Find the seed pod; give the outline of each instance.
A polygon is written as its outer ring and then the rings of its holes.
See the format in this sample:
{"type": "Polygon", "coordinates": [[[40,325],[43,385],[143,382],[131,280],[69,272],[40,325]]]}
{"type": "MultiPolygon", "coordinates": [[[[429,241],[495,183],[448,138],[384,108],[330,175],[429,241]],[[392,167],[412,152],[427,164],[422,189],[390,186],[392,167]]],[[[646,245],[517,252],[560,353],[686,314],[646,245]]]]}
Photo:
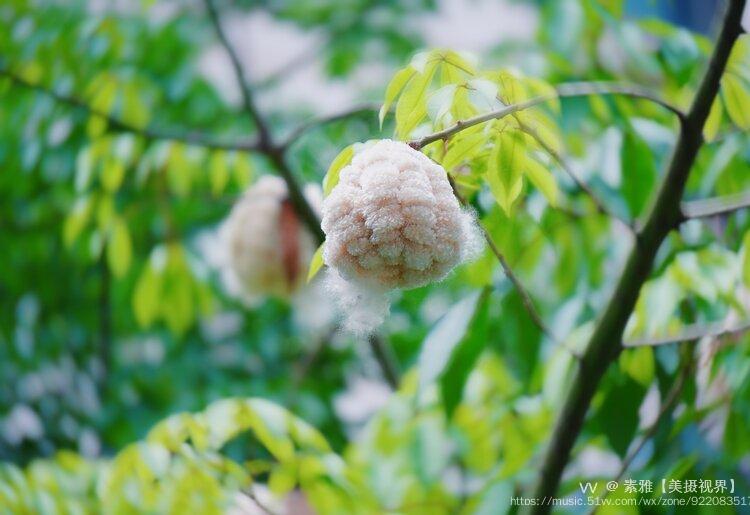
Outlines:
{"type": "MultiPolygon", "coordinates": [[[[314,238],[298,218],[288,197],[285,183],[278,177],[264,176],[245,192],[233,208],[225,224],[226,238],[229,245],[229,263],[245,294],[251,297],[265,296],[288,297],[305,283],[306,270],[316,247],[314,238]]],[[[313,206],[319,205],[321,194],[319,188],[307,187],[304,195],[313,206]]]]}
{"type": "Polygon", "coordinates": [[[415,288],[442,279],[476,247],[474,223],[471,215],[462,210],[453,192],[444,169],[423,154],[400,142],[382,140],[355,155],[350,164],[342,169],[339,182],[323,203],[322,228],[326,235],[324,258],[326,264],[337,271],[343,278],[379,290],[415,288]]]}

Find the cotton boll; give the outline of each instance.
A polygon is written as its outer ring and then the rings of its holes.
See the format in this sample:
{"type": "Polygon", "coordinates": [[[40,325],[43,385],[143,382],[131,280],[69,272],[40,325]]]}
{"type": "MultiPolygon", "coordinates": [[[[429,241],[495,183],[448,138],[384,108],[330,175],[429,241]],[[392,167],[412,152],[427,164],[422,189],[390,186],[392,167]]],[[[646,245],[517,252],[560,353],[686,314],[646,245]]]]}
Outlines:
{"type": "Polygon", "coordinates": [[[462,210],[453,192],[444,169],[423,154],[400,142],[382,140],[355,155],[350,165],[342,169],[339,182],[323,203],[322,228],[326,235],[324,261],[344,279],[375,291],[383,292],[397,288],[410,289],[443,279],[453,268],[477,250],[476,229],[471,214],[462,210]]]}
{"type": "MultiPolygon", "coordinates": [[[[315,240],[296,214],[287,193],[286,184],[278,177],[264,176],[248,189],[234,207],[221,230],[221,238],[227,246],[227,258],[229,269],[236,279],[243,296],[249,299],[256,299],[268,296],[288,298],[305,284],[307,267],[316,248],[315,240]]],[[[320,205],[321,194],[319,188],[308,186],[305,190],[305,196],[314,208],[320,205]]]]}

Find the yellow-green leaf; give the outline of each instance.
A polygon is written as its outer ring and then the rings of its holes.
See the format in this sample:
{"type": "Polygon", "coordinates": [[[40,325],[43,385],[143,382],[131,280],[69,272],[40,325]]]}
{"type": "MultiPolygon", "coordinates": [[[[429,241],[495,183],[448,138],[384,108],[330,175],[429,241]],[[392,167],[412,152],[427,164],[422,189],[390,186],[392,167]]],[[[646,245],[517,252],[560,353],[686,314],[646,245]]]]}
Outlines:
{"type": "Polygon", "coordinates": [[[167,160],[168,174],[168,180],[170,189],[178,196],[182,197],[187,196],[191,188],[192,180],[191,169],[186,158],[184,145],[179,143],[175,143],[170,146],[169,155],[167,160]]]}
{"type": "Polygon", "coordinates": [[[522,171],[525,167],[526,156],[522,139],[518,135],[502,132],[497,139],[490,155],[486,176],[492,194],[505,213],[509,216],[514,203],[520,195],[523,186],[522,171]]]}
{"type": "Polygon", "coordinates": [[[410,134],[425,117],[427,113],[427,91],[431,82],[436,69],[436,61],[428,61],[425,66],[423,73],[415,75],[408,83],[405,87],[398,101],[396,108],[396,133],[398,138],[403,139],[407,139],[410,134]]]}
{"type": "Polygon", "coordinates": [[[307,277],[308,284],[317,274],[324,264],[323,257],[323,252],[325,243],[322,243],[318,248],[314,254],[311,260],[307,277]]]}
{"type": "Polygon", "coordinates": [[[151,266],[147,263],[136,285],[132,299],[132,305],[135,318],[140,327],[145,328],[149,326],[155,321],[158,316],[162,290],[161,285],[161,276],[156,273],[151,266]]]}
{"type": "Polygon", "coordinates": [[[647,346],[637,347],[631,349],[627,349],[621,354],[619,362],[621,368],[636,381],[645,387],[648,387],[653,379],[655,367],[653,352],[651,348],[647,346]]]}
{"type": "Polygon", "coordinates": [[[488,137],[486,133],[480,129],[476,132],[465,131],[452,139],[449,144],[448,149],[442,161],[443,167],[447,170],[451,170],[465,161],[469,159],[481,149],[486,142],[488,137]]]}
{"type": "Polygon", "coordinates": [[[382,128],[384,119],[396,97],[416,72],[411,66],[409,66],[397,72],[391,80],[386,89],[384,101],[379,112],[379,119],[380,127],[382,128]]]}
{"type": "Polygon", "coordinates": [[[324,196],[329,195],[334,188],[339,183],[340,172],[352,159],[354,152],[354,145],[349,145],[340,152],[333,160],[323,180],[323,188],[324,196]]]}
{"type": "Polygon", "coordinates": [[[226,154],[224,150],[218,150],[211,155],[209,162],[209,178],[213,195],[219,195],[224,191],[229,179],[229,170],[227,165],[226,154]]]}
{"type": "Polygon", "coordinates": [[[719,98],[715,98],[703,128],[703,134],[706,141],[710,142],[714,140],[721,124],[723,109],[719,98]]]}
{"type": "Polygon", "coordinates": [[[244,153],[239,153],[235,155],[233,172],[234,170],[234,178],[235,182],[240,189],[246,188],[251,182],[253,174],[252,170],[251,159],[249,155],[244,153]]]}
{"type": "Polygon", "coordinates": [[[109,266],[115,276],[120,277],[124,275],[129,269],[132,259],[132,243],[127,225],[123,220],[119,219],[114,222],[107,249],[107,257],[109,266]]]}
{"type": "Polygon", "coordinates": [[[545,197],[552,206],[557,206],[558,196],[559,192],[557,183],[552,173],[548,170],[540,163],[533,159],[527,159],[525,165],[525,172],[528,179],[545,197]]]}
{"type": "Polygon", "coordinates": [[[63,240],[66,246],[70,247],[74,243],[85,227],[89,219],[91,212],[91,203],[89,197],[80,197],[75,203],[71,211],[65,219],[63,227],[63,240]]]}
{"type": "Polygon", "coordinates": [[[101,183],[105,190],[112,193],[117,191],[120,187],[123,181],[125,174],[125,166],[122,161],[112,156],[111,156],[105,160],[100,177],[101,183]]]}
{"type": "Polygon", "coordinates": [[[740,128],[746,130],[750,130],[750,94],[744,81],[735,75],[730,74],[726,74],[722,79],[722,87],[721,91],[729,118],[740,128]]]}
{"type": "Polygon", "coordinates": [[[742,272],[742,276],[744,284],[750,289],[750,230],[745,233],[743,241],[743,251],[742,272]]]}

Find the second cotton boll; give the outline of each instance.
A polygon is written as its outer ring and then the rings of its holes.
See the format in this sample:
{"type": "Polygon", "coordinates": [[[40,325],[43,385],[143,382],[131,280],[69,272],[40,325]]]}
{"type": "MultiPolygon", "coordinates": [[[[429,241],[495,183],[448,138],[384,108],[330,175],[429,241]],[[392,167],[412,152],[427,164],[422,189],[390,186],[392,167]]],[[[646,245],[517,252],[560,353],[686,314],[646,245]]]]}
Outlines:
{"type": "MultiPolygon", "coordinates": [[[[326,235],[323,260],[341,279],[356,289],[351,304],[368,292],[382,294],[395,288],[410,289],[441,280],[458,264],[477,251],[478,239],[474,221],[470,213],[462,210],[453,192],[444,169],[423,154],[400,142],[381,140],[356,154],[349,165],[341,170],[339,182],[323,203],[322,228],[326,235]]],[[[339,284],[334,287],[340,295],[343,286],[339,284]]]]}
{"type": "MultiPolygon", "coordinates": [[[[228,246],[228,262],[246,299],[268,296],[287,298],[304,285],[308,265],[316,247],[314,238],[297,216],[288,197],[286,185],[280,178],[265,175],[246,191],[234,207],[223,228],[228,246]]],[[[306,199],[315,207],[320,205],[321,194],[319,188],[308,186],[305,192],[306,199]]]]}

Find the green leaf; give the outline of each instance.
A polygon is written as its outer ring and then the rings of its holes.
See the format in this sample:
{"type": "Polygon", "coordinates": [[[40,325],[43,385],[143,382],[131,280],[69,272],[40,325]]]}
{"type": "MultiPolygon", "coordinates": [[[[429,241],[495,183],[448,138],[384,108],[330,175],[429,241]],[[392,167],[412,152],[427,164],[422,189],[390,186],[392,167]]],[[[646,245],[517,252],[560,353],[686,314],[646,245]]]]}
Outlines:
{"type": "Polygon", "coordinates": [[[451,139],[442,162],[443,167],[448,171],[452,170],[464,162],[472,159],[482,148],[487,140],[488,136],[481,128],[476,131],[467,130],[451,139]]]}
{"type": "Polygon", "coordinates": [[[742,279],[745,285],[750,289],[750,229],[745,234],[743,240],[742,249],[742,279]]]}
{"type": "Polygon", "coordinates": [[[235,183],[241,189],[245,189],[251,182],[253,174],[250,155],[241,152],[240,153],[236,153],[234,157],[233,176],[235,183]]]}
{"type": "Polygon", "coordinates": [[[318,247],[311,260],[309,267],[307,278],[308,284],[313,279],[324,265],[323,254],[325,242],[318,247]]]}
{"type": "Polygon", "coordinates": [[[726,108],[727,113],[735,125],[744,130],[750,130],[750,92],[743,80],[735,75],[727,73],[722,79],[721,84],[722,85],[721,92],[726,108]]]}
{"type": "Polygon", "coordinates": [[[627,132],[624,136],[621,153],[622,184],[621,188],[622,194],[629,208],[631,216],[635,218],[641,214],[645,208],[656,183],[657,173],[653,156],[647,144],[638,136],[631,132],[627,132]]]}
{"type": "Polygon", "coordinates": [[[229,169],[227,163],[227,159],[226,152],[222,150],[218,150],[213,152],[209,160],[209,180],[210,180],[212,195],[217,196],[223,192],[229,180],[229,169]]]}
{"type": "Polygon", "coordinates": [[[625,350],[621,353],[619,361],[621,369],[625,372],[632,378],[644,387],[648,387],[654,378],[655,366],[653,351],[650,347],[645,346],[625,350]]]}
{"type": "Polygon", "coordinates": [[[380,128],[382,129],[384,119],[396,97],[416,72],[411,66],[409,66],[397,72],[391,80],[386,89],[384,102],[379,112],[379,120],[380,128]]]}
{"type": "Polygon", "coordinates": [[[396,110],[396,133],[398,138],[403,140],[407,139],[410,134],[425,117],[427,114],[427,91],[431,82],[438,64],[434,61],[428,61],[425,66],[423,73],[415,75],[406,85],[397,103],[396,110]]]}
{"type": "Polygon", "coordinates": [[[125,166],[122,161],[110,155],[104,162],[101,174],[101,183],[105,190],[112,193],[116,192],[120,187],[123,181],[125,174],[125,166]]]}
{"type": "Polygon", "coordinates": [[[149,327],[157,318],[160,312],[160,307],[162,288],[161,276],[147,263],[135,287],[132,299],[132,304],[133,310],[136,320],[140,327],[145,328],[149,327]]]}
{"type": "Polygon", "coordinates": [[[349,145],[340,152],[333,160],[323,180],[323,188],[324,196],[328,196],[334,188],[339,183],[340,172],[344,167],[350,163],[354,153],[354,145],[349,145]]]}
{"type": "Polygon", "coordinates": [[[559,192],[556,180],[552,173],[548,170],[540,163],[534,159],[527,159],[525,165],[525,173],[530,182],[543,194],[552,207],[557,206],[559,192]]]}
{"type": "Polygon", "coordinates": [[[135,84],[131,83],[124,86],[123,97],[123,117],[126,122],[140,129],[145,128],[148,124],[150,115],[149,110],[140,98],[138,90],[135,84]]]}
{"type": "Polygon", "coordinates": [[[63,241],[66,246],[70,247],[80,235],[88,222],[92,212],[92,203],[88,197],[82,197],[77,199],[73,207],[68,215],[65,219],[63,226],[63,241]]]}
{"type": "Polygon", "coordinates": [[[129,269],[132,259],[132,245],[129,231],[126,223],[122,219],[117,219],[113,225],[107,248],[107,257],[109,266],[115,276],[120,277],[124,275],[129,269]]]}
{"type": "Polygon", "coordinates": [[[468,327],[470,328],[453,349],[448,362],[440,378],[441,395],[446,415],[450,418],[461,400],[466,382],[478,359],[488,342],[488,300],[490,289],[485,287],[477,301],[476,307],[468,327]]]}
{"type": "Polygon", "coordinates": [[[522,173],[526,166],[526,156],[523,141],[518,135],[505,132],[501,132],[497,139],[490,155],[486,174],[486,178],[493,196],[508,217],[515,202],[521,194],[523,184],[522,173]]]}
{"type": "Polygon", "coordinates": [[[627,375],[613,371],[611,379],[605,387],[604,399],[597,413],[596,417],[612,449],[621,457],[625,456],[638,428],[639,416],[638,410],[647,389],[627,375]]]}
{"type": "Polygon", "coordinates": [[[94,165],[95,165],[92,147],[87,147],[79,151],[76,160],[75,187],[76,191],[80,193],[86,190],[89,186],[93,177],[94,165]]]}
{"type": "Polygon", "coordinates": [[[170,146],[167,162],[168,172],[167,172],[169,187],[178,197],[184,197],[188,195],[191,189],[192,179],[191,169],[185,155],[185,148],[183,144],[179,143],[174,143],[170,146]]]}
{"type": "Polygon", "coordinates": [[[449,361],[454,348],[459,344],[464,337],[475,312],[480,296],[480,292],[474,292],[456,304],[437,322],[424,340],[418,360],[419,372],[419,382],[420,388],[424,388],[431,383],[442,373],[449,361]]]}
{"type": "Polygon", "coordinates": [[[706,141],[710,142],[714,140],[715,138],[721,123],[723,113],[723,109],[719,98],[715,98],[713,102],[707,119],[704,125],[703,131],[703,135],[706,141]]]}

